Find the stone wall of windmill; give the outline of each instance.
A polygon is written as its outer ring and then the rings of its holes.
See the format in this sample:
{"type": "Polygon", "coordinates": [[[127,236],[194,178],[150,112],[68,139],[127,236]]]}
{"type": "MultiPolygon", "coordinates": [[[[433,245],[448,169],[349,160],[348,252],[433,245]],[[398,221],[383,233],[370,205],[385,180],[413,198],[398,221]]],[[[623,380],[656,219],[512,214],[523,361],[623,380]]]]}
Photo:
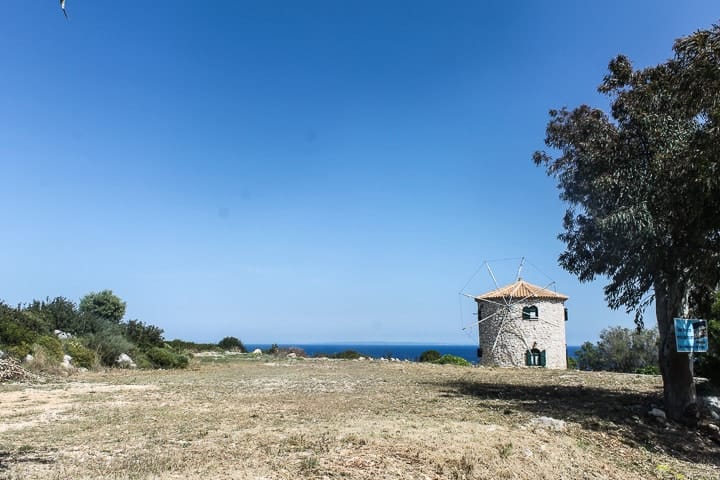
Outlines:
{"type": "MultiPolygon", "coordinates": [[[[541,296],[514,296],[498,296],[493,298],[493,292],[477,297],[479,328],[480,365],[489,366],[516,367],[527,366],[563,369],[567,367],[565,329],[566,313],[564,302],[568,297],[552,292],[543,295],[544,289],[525,283],[521,287],[534,288],[541,296]]],[[[516,294],[518,289],[512,290],[513,285],[504,288],[516,294]]]]}

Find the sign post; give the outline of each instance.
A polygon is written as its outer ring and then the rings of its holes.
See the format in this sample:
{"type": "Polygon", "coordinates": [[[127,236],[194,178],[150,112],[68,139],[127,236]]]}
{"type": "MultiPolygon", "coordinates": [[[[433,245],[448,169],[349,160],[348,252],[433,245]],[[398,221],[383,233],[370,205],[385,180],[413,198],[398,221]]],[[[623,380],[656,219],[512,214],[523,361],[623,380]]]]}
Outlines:
{"type": "Polygon", "coordinates": [[[677,352],[690,353],[707,352],[708,348],[707,323],[706,320],[698,319],[690,319],[674,318],[675,328],[676,346],[677,352]]]}

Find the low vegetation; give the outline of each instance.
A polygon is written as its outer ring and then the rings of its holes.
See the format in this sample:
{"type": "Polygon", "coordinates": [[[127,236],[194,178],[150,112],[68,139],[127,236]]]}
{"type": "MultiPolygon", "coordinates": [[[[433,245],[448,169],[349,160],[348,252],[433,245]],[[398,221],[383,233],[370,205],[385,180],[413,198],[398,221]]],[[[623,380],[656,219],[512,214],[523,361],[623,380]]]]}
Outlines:
{"type": "Polygon", "coordinates": [[[0,351],[19,360],[25,360],[28,368],[44,371],[58,369],[66,356],[70,356],[70,364],[64,363],[65,367],[92,368],[99,366],[117,366],[121,355],[127,355],[130,360],[122,364],[150,368],[185,368],[188,364],[188,357],[179,349],[164,340],[162,329],[136,320],[123,321],[126,304],[109,290],[93,292],[83,297],[78,305],[63,297],[41,301],[35,300],[28,304],[21,304],[14,308],[0,301],[0,351]]]}
{"type": "Polygon", "coordinates": [[[561,370],[473,368],[413,362],[296,360],[220,353],[227,363],[204,363],[192,358],[188,369],[170,371],[109,369],[38,384],[0,384],[0,430],[0,478],[36,480],[87,479],[267,478],[278,479],[318,478],[339,479],[555,479],[560,478],[637,479],[716,479],[720,470],[720,441],[707,426],[696,429],[658,420],[647,412],[661,403],[662,384],[659,376],[561,370]]]}
{"type": "Polygon", "coordinates": [[[578,368],[585,370],[601,370],[631,373],[640,373],[659,374],[658,349],[659,336],[656,328],[637,330],[617,326],[604,329],[600,334],[600,340],[594,345],[590,342],[585,342],[575,354],[578,368]]]}

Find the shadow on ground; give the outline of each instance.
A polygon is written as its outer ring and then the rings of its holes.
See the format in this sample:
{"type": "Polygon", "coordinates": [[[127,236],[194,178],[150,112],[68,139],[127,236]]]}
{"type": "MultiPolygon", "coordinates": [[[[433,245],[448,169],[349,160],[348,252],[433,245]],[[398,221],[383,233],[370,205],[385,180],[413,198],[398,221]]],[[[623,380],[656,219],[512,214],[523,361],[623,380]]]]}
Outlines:
{"type": "Polygon", "coordinates": [[[26,451],[21,453],[14,453],[6,451],[0,451],[0,472],[7,471],[13,463],[29,463],[52,464],[55,460],[52,458],[34,453],[30,451],[26,451]]]}
{"type": "Polygon", "coordinates": [[[508,416],[524,412],[537,416],[546,416],[579,424],[583,429],[602,432],[614,436],[631,447],[666,453],[682,460],[715,465],[720,465],[720,444],[707,427],[690,428],[672,422],[662,423],[647,414],[653,405],[661,403],[660,391],[657,394],[605,389],[580,385],[524,385],[497,383],[485,383],[473,380],[463,380],[434,383],[444,397],[468,396],[484,401],[492,401],[492,406],[508,416]]]}

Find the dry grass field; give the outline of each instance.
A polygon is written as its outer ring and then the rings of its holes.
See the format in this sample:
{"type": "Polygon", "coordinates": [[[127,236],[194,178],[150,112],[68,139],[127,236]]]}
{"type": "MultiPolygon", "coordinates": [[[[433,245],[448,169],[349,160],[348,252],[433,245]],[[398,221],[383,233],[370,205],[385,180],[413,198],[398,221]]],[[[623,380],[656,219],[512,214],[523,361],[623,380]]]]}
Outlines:
{"type": "Polygon", "coordinates": [[[663,424],[645,414],[662,392],[658,377],[569,371],[495,369],[370,361],[279,359],[243,359],[236,357],[195,359],[187,371],[128,371],[87,372],[31,384],[0,384],[0,479],[276,479],[320,478],[337,479],[568,479],[607,478],[720,479],[720,446],[704,431],[663,424]],[[564,425],[537,419],[544,416],[564,421],[564,425]]]}

